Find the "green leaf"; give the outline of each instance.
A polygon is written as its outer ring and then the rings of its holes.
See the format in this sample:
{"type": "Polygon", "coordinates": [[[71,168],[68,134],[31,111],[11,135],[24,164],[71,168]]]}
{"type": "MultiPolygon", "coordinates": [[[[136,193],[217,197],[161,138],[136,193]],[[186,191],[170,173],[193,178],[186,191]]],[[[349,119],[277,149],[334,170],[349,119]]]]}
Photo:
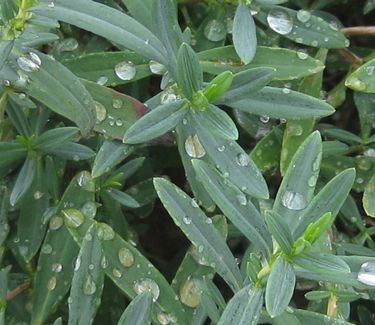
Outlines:
{"type": "Polygon", "coordinates": [[[12,50],[14,43],[14,41],[12,40],[4,40],[0,41],[0,70],[2,69],[12,50]]]}
{"type": "Polygon", "coordinates": [[[371,132],[375,125],[375,117],[373,113],[373,105],[375,105],[375,94],[367,94],[360,92],[354,92],[354,100],[359,116],[361,128],[361,132],[362,138],[367,139],[371,134],[371,132]]]}
{"type": "Polygon", "coordinates": [[[29,190],[31,186],[35,176],[36,172],[36,157],[28,157],[25,161],[18,175],[13,187],[12,191],[10,195],[10,202],[13,206],[17,204],[29,190]]]}
{"type": "Polygon", "coordinates": [[[132,301],[127,307],[121,316],[120,321],[119,319],[118,325],[149,325],[151,322],[152,295],[150,292],[145,292],[135,297],[132,301]]]}
{"type": "Polygon", "coordinates": [[[98,230],[96,224],[93,224],[88,230],[82,242],[81,247],[74,266],[74,273],[71,285],[69,311],[69,324],[90,324],[95,317],[96,311],[100,304],[103,286],[104,284],[104,271],[101,265],[101,262],[103,257],[101,243],[98,237],[98,230]]]}
{"type": "Polygon", "coordinates": [[[316,131],[307,138],[300,147],[293,158],[288,168],[280,186],[272,209],[282,216],[291,229],[296,222],[302,210],[303,210],[307,207],[313,196],[316,183],[320,168],[320,164],[322,155],[322,147],[320,134],[316,131]]]}
{"type": "Polygon", "coordinates": [[[343,325],[353,325],[353,323],[349,322],[346,321],[340,318],[331,317],[326,315],[327,314],[322,314],[315,312],[307,310],[295,309],[293,309],[293,314],[297,316],[301,321],[303,325],[336,325],[338,322],[343,325]]]}
{"type": "Polygon", "coordinates": [[[229,71],[224,71],[213,79],[210,82],[206,87],[203,92],[204,95],[208,101],[209,102],[213,102],[217,100],[227,92],[231,85],[233,80],[233,73],[229,71]]]}
{"type": "Polygon", "coordinates": [[[214,74],[219,74],[225,71],[229,70],[233,72],[238,72],[252,68],[260,68],[269,67],[275,69],[274,79],[285,80],[299,79],[299,78],[311,75],[323,70],[324,66],[322,62],[311,57],[304,52],[291,50],[282,48],[275,48],[258,46],[254,57],[250,64],[244,65],[241,63],[235,51],[233,46],[227,46],[223,47],[219,47],[198,53],[198,56],[202,66],[203,71],[214,74]]]}
{"type": "Polygon", "coordinates": [[[287,307],[291,299],[294,292],[295,283],[296,279],[294,272],[293,266],[287,262],[280,256],[276,260],[272,266],[271,272],[267,281],[265,297],[266,310],[272,318],[281,315],[287,307]]]}
{"type": "MultiPolygon", "coordinates": [[[[140,207],[140,205],[134,198],[127,194],[119,190],[115,189],[108,189],[107,192],[114,200],[118,202],[125,207],[136,208],[140,207]]],[[[144,193],[144,192],[145,191],[141,192],[144,193]]]]}
{"type": "Polygon", "coordinates": [[[175,222],[209,262],[215,264],[216,272],[226,281],[233,291],[237,291],[241,288],[242,277],[238,269],[233,256],[228,247],[222,239],[217,231],[207,222],[207,218],[194,201],[187,196],[184,192],[171,183],[164,179],[160,178],[154,178],[154,185],[161,201],[175,222]]]}
{"type": "Polygon", "coordinates": [[[105,86],[109,86],[113,87],[133,82],[148,77],[153,73],[150,70],[148,62],[140,55],[129,51],[119,51],[117,52],[102,52],[85,54],[71,59],[65,60],[62,63],[77,76],[80,78],[86,79],[93,82],[97,82],[105,86]],[[135,71],[135,75],[129,80],[123,80],[116,74],[115,67],[125,62],[130,62],[134,65],[135,71]]]}
{"type": "Polygon", "coordinates": [[[366,185],[363,197],[363,206],[368,216],[375,217],[375,174],[374,174],[366,185]]]}
{"type": "Polygon", "coordinates": [[[375,59],[373,59],[361,66],[359,68],[349,75],[345,82],[346,86],[356,91],[367,93],[375,93],[375,59]]]}
{"type": "Polygon", "coordinates": [[[252,16],[249,8],[244,4],[240,2],[236,10],[233,23],[233,43],[236,51],[238,55],[241,59],[244,64],[247,64],[251,62],[255,55],[257,43],[256,31],[256,27],[252,16]]]}
{"type": "Polygon", "coordinates": [[[110,141],[106,140],[103,144],[95,157],[92,170],[92,177],[96,178],[111,170],[115,166],[122,161],[131,154],[135,150],[131,147],[114,141],[110,141]]]}
{"type": "Polygon", "coordinates": [[[67,142],[65,143],[60,145],[59,147],[55,148],[51,148],[47,150],[44,152],[49,153],[61,158],[68,160],[72,160],[76,161],[85,160],[92,158],[95,154],[95,152],[88,147],[77,143],[71,142],[67,142]]]}
{"type": "Polygon", "coordinates": [[[346,143],[353,144],[360,144],[362,143],[362,139],[358,136],[348,131],[338,128],[333,127],[331,128],[332,127],[325,129],[322,130],[323,135],[325,135],[334,139],[339,140],[346,143]]]}
{"type": "Polygon", "coordinates": [[[218,323],[220,325],[234,324],[238,325],[257,324],[259,319],[260,313],[263,303],[263,288],[252,288],[248,285],[236,293],[229,302],[222,315],[218,323]]]}
{"type": "Polygon", "coordinates": [[[234,99],[226,104],[236,109],[239,109],[249,113],[268,116],[272,118],[281,118],[294,120],[298,119],[315,118],[327,116],[334,113],[334,109],[323,101],[307,95],[284,88],[284,89],[269,87],[265,87],[259,91],[254,95],[249,96],[245,99],[237,101],[234,99]]]}
{"type": "Polygon", "coordinates": [[[325,233],[326,233],[329,228],[332,224],[334,220],[331,213],[332,212],[328,212],[324,214],[318,220],[308,226],[305,231],[303,237],[307,242],[313,243],[317,240],[325,233]]]}
{"type": "Polygon", "coordinates": [[[33,311],[31,325],[42,325],[55,306],[63,299],[64,295],[68,292],[73,275],[72,263],[79,252],[76,244],[72,239],[69,233],[63,225],[63,220],[61,215],[61,211],[64,207],[73,205],[78,208],[84,208],[85,204],[94,202],[94,198],[95,186],[89,173],[85,172],[81,172],[74,177],[66,190],[55,211],[55,215],[50,219],[48,232],[43,244],[39,257],[37,270],[35,278],[33,296],[33,311]]]}
{"type": "Polygon", "coordinates": [[[348,265],[339,257],[331,254],[311,253],[307,253],[302,255],[293,257],[293,263],[294,263],[302,268],[315,273],[330,274],[334,275],[338,273],[350,273],[350,269],[348,265]]]}
{"type": "Polygon", "coordinates": [[[74,127],[62,127],[49,130],[44,133],[36,138],[34,144],[38,149],[43,150],[53,149],[66,142],[74,139],[78,133],[78,129],[74,127]]]}
{"type": "Polygon", "coordinates": [[[145,0],[141,2],[137,0],[122,0],[128,10],[133,17],[145,26],[146,26],[150,29],[154,28],[153,27],[152,22],[153,24],[152,13],[152,8],[153,0],[145,0]]]}
{"type": "MultiPolygon", "coordinates": [[[[9,196],[7,187],[0,187],[0,247],[2,246],[9,233],[10,228],[8,224],[9,199],[8,195],[9,196]]],[[[1,252],[0,255],[1,257],[1,252]]]]}
{"type": "Polygon", "coordinates": [[[224,104],[228,102],[236,101],[247,98],[258,91],[265,87],[273,78],[275,71],[273,68],[265,67],[259,68],[254,68],[246,70],[236,73],[233,77],[233,81],[229,90],[220,98],[219,102],[224,104]]]}
{"type": "Polygon", "coordinates": [[[197,56],[193,49],[187,44],[183,43],[179,49],[177,59],[177,81],[179,86],[184,94],[189,100],[193,98],[193,94],[202,88],[203,82],[203,75],[199,61],[197,56]]]}
{"type": "Polygon", "coordinates": [[[9,162],[21,159],[26,157],[27,151],[25,147],[23,146],[17,141],[7,142],[3,141],[1,142],[0,143],[0,162],[9,162]]]}
{"type": "Polygon", "coordinates": [[[266,212],[266,221],[268,229],[272,234],[282,251],[286,254],[290,254],[293,244],[293,238],[287,223],[283,219],[280,215],[275,212],[270,210],[266,212]]]}
{"type": "Polygon", "coordinates": [[[53,8],[49,6],[50,0],[42,0],[37,6],[31,9],[31,11],[42,16],[57,19],[76,26],[108,39],[150,59],[155,60],[166,65],[166,60],[167,56],[165,48],[157,38],[145,27],[129,16],[119,11],[99,3],[93,1],[77,0],[55,0],[53,8]]]}
{"type": "Polygon", "coordinates": [[[228,114],[223,110],[214,105],[210,104],[204,111],[196,111],[192,110],[192,115],[194,120],[199,120],[203,127],[219,137],[230,140],[238,140],[238,132],[237,128],[235,124],[228,114]]]}
{"type": "Polygon", "coordinates": [[[27,72],[29,80],[26,90],[27,94],[39,101],[55,112],[73,121],[80,129],[83,135],[87,136],[95,124],[95,105],[91,96],[79,79],[66,68],[55,60],[41,53],[35,54],[40,58],[41,64],[39,65],[32,61],[32,56],[19,58],[33,65],[31,72],[27,72]]]}
{"type": "Polygon", "coordinates": [[[347,197],[355,180],[355,169],[347,169],[336,176],[315,196],[308,206],[303,212],[293,228],[293,234],[294,238],[300,237],[308,225],[316,221],[324,214],[331,211],[333,219],[336,216],[347,197]]]}
{"type": "Polygon", "coordinates": [[[303,10],[297,11],[287,8],[279,6],[271,6],[263,5],[260,12],[255,17],[264,24],[268,26],[277,33],[300,44],[304,44],[309,46],[327,48],[331,49],[344,48],[348,46],[349,42],[346,38],[343,33],[321,18],[313,15],[309,11],[303,10]]]}
{"type": "Polygon", "coordinates": [[[262,251],[266,256],[270,254],[272,245],[272,241],[261,216],[254,206],[244,193],[234,186],[226,181],[224,177],[206,163],[198,160],[193,160],[193,165],[199,178],[210,195],[222,211],[245,236],[250,241],[262,251]]]}
{"type": "Polygon", "coordinates": [[[186,102],[183,100],[179,100],[174,102],[163,104],[157,107],[133,124],[127,131],[122,142],[129,144],[134,144],[146,142],[164,134],[176,127],[176,126],[183,118],[187,111],[186,102]]]}

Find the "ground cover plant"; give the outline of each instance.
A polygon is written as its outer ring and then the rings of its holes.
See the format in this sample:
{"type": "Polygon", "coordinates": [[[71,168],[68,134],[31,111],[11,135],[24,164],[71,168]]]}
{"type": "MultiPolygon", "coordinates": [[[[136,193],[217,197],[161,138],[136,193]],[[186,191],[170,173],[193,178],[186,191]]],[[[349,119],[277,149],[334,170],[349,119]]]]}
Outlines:
{"type": "Polygon", "coordinates": [[[163,324],[275,325],[374,324],[375,276],[375,133],[375,100],[374,1],[301,0],[0,0],[0,324],[81,324],[163,324]]]}

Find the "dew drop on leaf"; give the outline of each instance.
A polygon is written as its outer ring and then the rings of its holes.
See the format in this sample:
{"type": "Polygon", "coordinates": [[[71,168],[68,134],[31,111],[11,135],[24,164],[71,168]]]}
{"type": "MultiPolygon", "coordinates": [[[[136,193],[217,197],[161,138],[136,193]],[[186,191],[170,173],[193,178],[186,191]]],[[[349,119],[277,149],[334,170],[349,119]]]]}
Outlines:
{"type": "Polygon", "coordinates": [[[54,276],[50,278],[47,284],[47,288],[49,291],[53,291],[56,287],[57,283],[56,277],[54,276]]]}
{"type": "Polygon", "coordinates": [[[94,202],[88,201],[82,206],[81,211],[86,217],[92,219],[95,217],[97,209],[96,203],[94,202]]]}
{"type": "Polygon", "coordinates": [[[83,214],[78,210],[74,209],[66,209],[61,211],[64,217],[66,225],[71,228],[77,228],[83,224],[85,218],[83,214]]]}
{"type": "Polygon", "coordinates": [[[99,223],[97,229],[97,234],[99,239],[104,241],[113,240],[115,236],[115,232],[114,231],[111,227],[104,223],[99,223]]]}
{"type": "Polygon", "coordinates": [[[247,154],[243,153],[238,153],[236,157],[236,161],[239,166],[245,167],[249,165],[249,156],[247,154]]]}
{"type": "Polygon", "coordinates": [[[113,276],[117,278],[121,278],[122,276],[122,272],[119,270],[115,268],[114,268],[112,272],[113,276]]]}
{"type": "Polygon", "coordinates": [[[245,194],[241,193],[236,196],[236,197],[239,204],[244,206],[247,205],[247,199],[245,194]]]}
{"type": "Polygon", "coordinates": [[[148,291],[152,293],[154,303],[158,298],[160,293],[159,285],[158,287],[157,283],[153,280],[148,278],[144,278],[139,280],[135,282],[133,288],[134,290],[138,295],[148,291]]]}
{"type": "Polygon", "coordinates": [[[149,68],[150,70],[153,74],[162,75],[166,72],[166,67],[158,62],[151,60],[149,63],[149,68]]]}
{"type": "Polygon", "coordinates": [[[97,124],[99,124],[103,122],[106,119],[107,115],[107,111],[103,104],[99,103],[100,102],[95,101],[96,119],[97,124]]]}
{"type": "Polygon", "coordinates": [[[192,220],[192,218],[190,217],[187,216],[183,217],[183,222],[188,225],[191,224],[192,220]]]}
{"type": "Polygon", "coordinates": [[[52,272],[59,273],[61,272],[63,268],[62,264],[58,263],[53,263],[51,268],[52,272]]]}
{"type": "Polygon", "coordinates": [[[156,317],[160,324],[165,325],[167,325],[171,323],[175,323],[177,321],[176,317],[171,315],[164,312],[158,312],[156,317]]]}
{"type": "Polygon", "coordinates": [[[297,13],[297,18],[300,22],[305,23],[310,20],[311,16],[311,13],[309,11],[303,10],[299,10],[297,13]]]}
{"type": "Polygon", "coordinates": [[[182,303],[187,306],[193,308],[197,307],[199,304],[201,299],[202,287],[202,280],[197,278],[189,277],[185,280],[185,281],[181,283],[179,290],[179,298],[182,303]]]}
{"type": "Polygon", "coordinates": [[[40,66],[27,57],[22,56],[17,59],[17,63],[20,69],[26,72],[34,72],[39,70],[40,66]]]}
{"type": "Polygon", "coordinates": [[[102,86],[104,86],[108,81],[108,77],[104,76],[100,76],[97,80],[96,83],[102,86]]]}
{"type": "Polygon", "coordinates": [[[50,219],[49,224],[49,229],[52,230],[58,230],[63,224],[63,219],[59,216],[54,216],[50,219]]]}
{"type": "Polygon", "coordinates": [[[73,270],[76,272],[78,271],[81,265],[81,257],[78,256],[75,261],[74,264],[73,270]]]}
{"type": "Polygon", "coordinates": [[[263,116],[260,116],[260,121],[263,123],[268,123],[270,119],[270,117],[265,115],[261,115],[263,116]]]}
{"type": "Polygon", "coordinates": [[[118,257],[121,264],[125,267],[131,267],[134,263],[134,257],[132,253],[128,248],[124,247],[123,247],[119,249],[118,253],[118,257]]]}
{"type": "Polygon", "coordinates": [[[366,262],[361,265],[361,266],[357,276],[358,281],[364,284],[372,286],[375,286],[375,262],[366,262]]]}
{"type": "Polygon", "coordinates": [[[273,30],[277,33],[282,35],[286,35],[290,33],[292,31],[293,27],[293,19],[289,14],[288,12],[282,9],[278,8],[273,8],[275,9],[271,9],[267,16],[267,20],[268,24],[272,30],[273,30]]]}
{"type": "Polygon", "coordinates": [[[115,98],[114,98],[112,103],[113,107],[113,108],[117,109],[121,109],[123,107],[123,103],[121,99],[115,98]]]}
{"type": "Polygon", "coordinates": [[[41,252],[44,254],[51,254],[53,249],[51,245],[49,244],[44,244],[41,249],[41,252]]]}
{"type": "Polygon", "coordinates": [[[125,61],[118,63],[115,67],[115,73],[119,79],[124,80],[131,80],[135,77],[136,73],[136,68],[133,62],[129,61],[125,61]]]}
{"type": "Polygon", "coordinates": [[[185,142],[185,150],[188,155],[192,158],[201,158],[205,156],[206,152],[199,139],[197,135],[196,134],[192,136],[188,136],[185,142]]]}
{"type": "Polygon", "coordinates": [[[301,193],[290,191],[285,191],[284,195],[282,197],[281,201],[282,205],[288,209],[293,210],[301,210],[307,207],[307,203],[304,197],[301,193]]]}
{"type": "Polygon", "coordinates": [[[220,20],[213,19],[208,22],[204,29],[204,34],[207,39],[211,41],[216,42],[223,40],[226,36],[227,31],[226,27],[223,22],[219,21],[220,20]]]}

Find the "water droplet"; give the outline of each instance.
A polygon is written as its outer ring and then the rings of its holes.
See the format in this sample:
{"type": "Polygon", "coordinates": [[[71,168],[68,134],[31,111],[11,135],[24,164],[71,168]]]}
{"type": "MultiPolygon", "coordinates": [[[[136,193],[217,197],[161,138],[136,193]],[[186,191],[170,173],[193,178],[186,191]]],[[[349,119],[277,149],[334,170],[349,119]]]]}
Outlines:
{"type": "Polygon", "coordinates": [[[91,177],[90,173],[86,172],[81,172],[77,178],[77,185],[83,189],[89,192],[95,192],[95,184],[92,178],[91,177]]]}
{"type": "Polygon", "coordinates": [[[102,268],[102,269],[106,269],[108,266],[108,261],[105,255],[103,255],[101,260],[100,264],[102,268]]]}
{"type": "Polygon", "coordinates": [[[86,217],[92,219],[95,217],[97,210],[97,206],[95,202],[88,201],[82,206],[81,211],[86,217]]]}
{"type": "Polygon", "coordinates": [[[112,272],[113,276],[117,278],[121,278],[122,276],[122,272],[119,270],[115,268],[114,268],[112,272]]]}
{"type": "Polygon", "coordinates": [[[298,124],[290,123],[291,124],[287,124],[287,129],[289,134],[293,136],[301,136],[303,134],[303,130],[302,126],[298,124]]]}
{"type": "Polygon", "coordinates": [[[53,291],[56,287],[57,283],[56,277],[54,276],[50,278],[47,284],[47,288],[49,291],[53,291]]]}
{"type": "Polygon", "coordinates": [[[374,74],[375,66],[368,66],[364,68],[366,72],[369,76],[372,76],[374,74]]]}
{"type": "Polygon", "coordinates": [[[92,279],[91,275],[88,275],[86,278],[83,288],[83,293],[86,295],[92,295],[96,292],[97,288],[95,283],[92,279]]]}
{"type": "Polygon", "coordinates": [[[108,81],[108,77],[104,76],[100,76],[97,80],[96,83],[102,86],[104,86],[108,81]]]}
{"type": "Polygon", "coordinates": [[[363,178],[359,177],[356,179],[356,182],[359,184],[363,184],[364,182],[363,178]]]}
{"type": "Polygon", "coordinates": [[[182,303],[187,306],[193,308],[197,307],[200,303],[202,291],[202,280],[197,278],[193,278],[189,276],[185,281],[181,283],[179,290],[179,298],[182,303]]]}
{"type": "Polygon", "coordinates": [[[124,80],[131,80],[135,77],[136,73],[136,68],[133,62],[129,61],[125,61],[118,63],[115,67],[115,73],[119,79],[124,80]]]}
{"type": "Polygon", "coordinates": [[[282,90],[282,91],[284,94],[288,94],[292,91],[288,88],[285,88],[285,86],[282,90]]]}
{"type": "Polygon", "coordinates": [[[40,66],[42,62],[41,61],[40,57],[37,54],[33,52],[29,52],[30,59],[37,65],[40,66]]]}
{"type": "Polygon", "coordinates": [[[318,177],[316,175],[312,175],[308,180],[308,184],[310,187],[314,187],[316,185],[318,177]]]}
{"type": "Polygon", "coordinates": [[[158,312],[157,315],[157,319],[161,325],[167,325],[171,323],[175,323],[177,321],[176,317],[168,314],[164,312],[158,312]]]}
{"type": "Polygon", "coordinates": [[[96,119],[96,123],[99,124],[101,123],[106,119],[107,115],[107,111],[103,104],[99,103],[100,102],[95,101],[96,119]]]}
{"type": "Polygon", "coordinates": [[[308,58],[308,54],[301,50],[298,50],[297,53],[298,58],[302,60],[304,60],[308,58]]]}
{"type": "Polygon", "coordinates": [[[192,220],[192,218],[187,216],[186,216],[184,217],[183,218],[183,222],[188,225],[189,224],[191,224],[192,220]]]}
{"type": "Polygon", "coordinates": [[[244,206],[248,205],[247,204],[247,198],[245,194],[241,193],[240,193],[236,196],[238,203],[244,206]]]}
{"type": "Polygon", "coordinates": [[[300,210],[304,209],[307,205],[307,203],[303,195],[297,192],[290,191],[286,190],[282,198],[281,202],[283,206],[291,210],[300,210]]]}
{"type": "Polygon", "coordinates": [[[329,41],[329,38],[328,37],[324,37],[324,41],[327,42],[329,41]]]}
{"type": "Polygon", "coordinates": [[[210,218],[206,218],[205,223],[208,224],[212,224],[212,219],[210,218]]]}
{"type": "Polygon", "coordinates": [[[367,285],[374,286],[375,286],[375,262],[366,262],[361,265],[361,266],[357,277],[358,281],[367,285]]]}
{"type": "Polygon", "coordinates": [[[317,40],[313,40],[311,43],[312,46],[317,47],[318,45],[318,41],[317,40]]]}
{"type": "Polygon", "coordinates": [[[34,72],[39,70],[40,66],[34,62],[30,59],[26,57],[22,56],[17,59],[17,63],[20,69],[26,72],[34,72]]]}
{"type": "Polygon", "coordinates": [[[188,155],[192,158],[201,158],[205,156],[206,152],[201,143],[197,135],[196,134],[192,136],[188,136],[185,142],[185,150],[188,155]]]}
{"type": "Polygon", "coordinates": [[[260,116],[260,121],[263,123],[268,123],[270,119],[270,117],[265,115],[261,115],[263,116],[260,116]]]}
{"type": "Polygon", "coordinates": [[[215,19],[209,21],[205,27],[204,30],[204,34],[208,40],[215,42],[221,41],[222,40],[226,37],[226,33],[227,33],[226,27],[223,22],[222,22],[215,19]]]}
{"type": "Polygon", "coordinates": [[[188,123],[187,119],[183,118],[182,123],[184,124],[182,125],[187,125],[188,123]]]}
{"type": "Polygon", "coordinates": [[[350,42],[349,39],[346,39],[345,42],[345,46],[348,47],[350,46],[350,42]]]}
{"type": "Polygon", "coordinates": [[[370,170],[372,166],[371,162],[367,159],[363,158],[358,161],[358,165],[359,169],[366,171],[370,170]]]}
{"type": "Polygon", "coordinates": [[[63,40],[62,40],[58,46],[59,51],[64,52],[69,52],[73,51],[77,49],[79,45],[78,41],[74,38],[73,38],[69,37],[71,38],[67,38],[63,40]]]}
{"type": "Polygon", "coordinates": [[[339,30],[339,27],[336,21],[331,21],[329,24],[329,26],[332,30],[337,31],[339,30]]]}
{"type": "Polygon", "coordinates": [[[297,13],[297,18],[300,22],[305,23],[310,20],[311,16],[311,13],[309,11],[303,10],[299,10],[297,13]]]}
{"type": "Polygon", "coordinates": [[[236,161],[239,166],[245,167],[249,165],[249,156],[247,154],[243,153],[238,153],[236,157],[236,161]]]}
{"type": "Polygon", "coordinates": [[[286,35],[290,33],[292,31],[293,27],[293,20],[292,18],[287,11],[284,10],[279,8],[273,8],[275,9],[271,9],[267,16],[267,21],[271,29],[278,33],[282,35],[286,35]]]}
{"type": "Polygon", "coordinates": [[[158,299],[160,292],[159,286],[157,284],[154,280],[147,278],[143,278],[145,279],[141,279],[135,282],[133,288],[134,290],[138,295],[148,291],[152,293],[154,302],[158,299]]]}
{"type": "Polygon", "coordinates": [[[49,229],[52,230],[58,230],[63,224],[63,218],[62,218],[59,216],[54,216],[50,219],[49,224],[49,229]]]}
{"type": "Polygon", "coordinates": [[[120,127],[123,126],[123,122],[122,119],[118,118],[115,123],[116,125],[116,126],[120,127]]]}
{"type": "Polygon", "coordinates": [[[234,22],[232,18],[228,17],[226,19],[226,30],[228,34],[232,34],[233,30],[233,22],[234,22]]]}
{"type": "Polygon", "coordinates": [[[80,226],[81,226],[85,219],[84,215],[78,210],[74,209],[64,209],[66,210],[62,210],[62,215],[64,216],[64,220],[66,225],[71,228],[77,228],[80,226]]]}
{"type": "Polygon", "coordinates": [[[51,245],[50,244],[46,244],[42,246],[41,251],[44,254],[51,254],[53,249],[51,245]]]}
{"type": "Polygon", "coordinates": [[[221,152],[225,151],[225,147],[223,144],[222,146],[220,146],[216,149],[220,152],[221,152]]]}
{"type": "Polygon", "coordinates": [[[39,191],[36,191],[33,195],[34,199],[37,200],[41,199],[43,196],[45,194],[39,191]]]}
{"type": "Polygon", "coordinates": [[[191,203],[192,207],[197,208],[199,207],[199,205],[196,199],[194,197],[191,201],[191,203]]]}
{"type": "Polygon", "coordinates": [[[50,8],[54,8],[55,6],[54,2],[52,0],[47,6],[50,8]]]}
{"type": "Polygon", "coordinates": [[[115,236],[115,232],[114,231],[111,227],[104,223],[99,223],[97,229],[97,234],[99,239],[104,241],[113,240],[115,236]]]}
{"type": "Polygon", "coordinates": [[[29,250],[27,246],[20,246],[19,249],[19,251],[22,256],[26,256],[28,252],[28,250],[29,250]]]}
{"type": "Polygon", "coordinates": [[[114,98],[112,103],[113,107],[113,108],[117,109],[121,109],[123,106],[123,101],[121,99],[115,98],[114,98]]]}
{"type": "Polygon", "coordinates": [[[374,148],[371,148],[367,149],[365,152],[364,150],[364,155],[367,157],[375,157],[375,150],[374,148]]]}
{"type": "Polygon", "coordinates": [[[199,245],[198,248],[198,252],[201,253],[202,253],[204,249],[203,245],[199,245]]]}
{"type": "Polygon", "coordinates": [[[63,268],[62,264],[58,263],[53,263],[51,267],[52,272],[59,273],[61,272],[63,268]]]}
{"type": "Polygon", "coordinates": [[[82,257],[78,256],[75,261],[73,266],[73,270],[76,272],[78,271],[81,265],[81,258],[82,257]]]}
{"type": "Polygon", "coordinates": [[[134,257],[132,253],[128,248],[123,247],[119,249],[118,253],[118,257],[120,261],[121,264],[126,267],[131,267],[134,263],[134,257]]]}
{"type": "Polygon", "coordinates": [[[172,103],[180,99],[180,96],[176,93],[174,88],[168,88],[167,90],[163,92],[160,98],[160,100],[161,104],[165,104],[172,103]]]}
{"type": "Polygon", "coordinates": [[[158,62],[151,60],[149,63],[149,68],[150,70],[153,74],[162,75],[166,72],[166,67],[158,62]]]}

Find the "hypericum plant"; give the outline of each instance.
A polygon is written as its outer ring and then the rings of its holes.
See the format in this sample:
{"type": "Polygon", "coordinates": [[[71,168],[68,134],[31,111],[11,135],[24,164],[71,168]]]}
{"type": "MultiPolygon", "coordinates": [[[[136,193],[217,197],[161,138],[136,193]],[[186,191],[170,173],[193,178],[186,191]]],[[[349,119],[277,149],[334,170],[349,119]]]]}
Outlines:
{"type": "Polygon", "coordinates": [[[375,272],[374,222],[368,217],[375,217],[375,70],[374,53],[366,39],[352,47],[347,37],[374,34],[374,26],[366,26],[366,14],[373,14],[375,3],[369,0],[362,7],[333,0],[201,0],[0,0],[0,324],[78,324],[136,324],[223,325],[374,324],[375,316],[370,307],[374,300],[375,272]],[[345,28],[332,13],[339,15],[341,6],[356,13],[346,24],[356,22],[359,26],[345,28]],[[360,122],[348,124],[354,111],[360,122]],[[347,95],[347,87],[354,91],[353,99],[347,95]],[[176,224],[171,226],[166,211],[176,224]],[[363,210],[359,196],[363,191],[363,210]]]}

